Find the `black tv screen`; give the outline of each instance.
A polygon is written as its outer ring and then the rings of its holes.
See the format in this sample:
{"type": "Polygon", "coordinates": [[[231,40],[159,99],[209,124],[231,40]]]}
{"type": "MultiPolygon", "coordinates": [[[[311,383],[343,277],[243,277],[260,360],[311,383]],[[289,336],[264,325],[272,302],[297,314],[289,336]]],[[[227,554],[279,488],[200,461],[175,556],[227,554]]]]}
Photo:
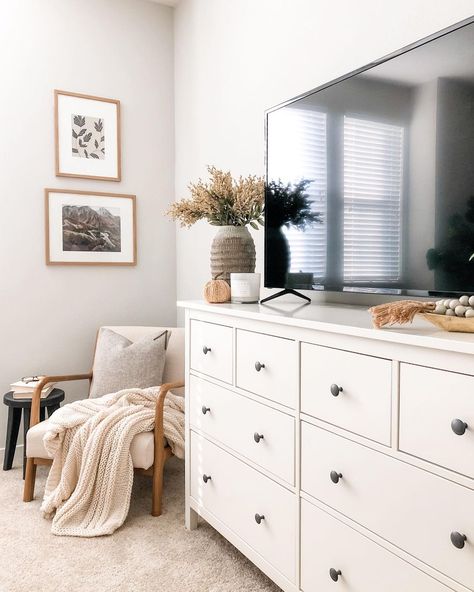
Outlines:
{"type": "Polygon", "coordinates": [[[362,291],[414,295],[474,293],[474,205],[474,19],[461,23],[266,112],[265,287],[277,288],[362,291]]]}

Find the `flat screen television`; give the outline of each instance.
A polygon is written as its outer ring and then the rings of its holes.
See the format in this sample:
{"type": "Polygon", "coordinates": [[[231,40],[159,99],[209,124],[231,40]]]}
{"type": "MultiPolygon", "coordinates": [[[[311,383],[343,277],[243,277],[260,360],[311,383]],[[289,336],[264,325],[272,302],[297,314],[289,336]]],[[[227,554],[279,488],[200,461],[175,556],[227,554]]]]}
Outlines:
{"type": "Polygon", "coordinates": [[[266,111],[265,286],[269,288],[366,292],[420,296],[474,293],[474,208],[474,21],[473,17],[294,99],[266,111]]]}

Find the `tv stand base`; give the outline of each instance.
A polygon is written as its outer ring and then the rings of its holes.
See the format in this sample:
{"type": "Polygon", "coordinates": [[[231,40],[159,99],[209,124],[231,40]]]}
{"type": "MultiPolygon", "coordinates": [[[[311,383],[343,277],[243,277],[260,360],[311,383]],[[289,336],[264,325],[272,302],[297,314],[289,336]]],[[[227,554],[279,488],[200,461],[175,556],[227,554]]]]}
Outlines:
{"type": "Polygon", "coordinates": [[[295,290],[291,289],[284,289],[277,293],[269,296],[265,298],[260,301],[260,304],[264,304],[264,303],[280,297],[288,294],[296,296],[303,299],[309,303],[311,303],[311,299],[308,297],[295,290]]]}

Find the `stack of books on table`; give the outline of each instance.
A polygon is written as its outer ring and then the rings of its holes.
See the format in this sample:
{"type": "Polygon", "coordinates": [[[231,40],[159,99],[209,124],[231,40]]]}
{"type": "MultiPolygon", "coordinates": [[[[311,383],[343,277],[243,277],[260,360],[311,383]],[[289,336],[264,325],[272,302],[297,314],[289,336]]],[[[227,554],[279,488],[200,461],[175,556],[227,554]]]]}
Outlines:
{"type": "MultiPolygon", "coordinates": [[[[23,379],[19,381],[15,382],[10,385],[10,388],[13,393],[13,398],[17,399],[32,398],[33,393],[36,387],[39,383],[44,377],[42,376],[37,376],[32,379],[23,379]]],[[[41,398],[47,397],[54,388],[54,383],[49,383],[43,387],[41,394],[41,398]]]]}

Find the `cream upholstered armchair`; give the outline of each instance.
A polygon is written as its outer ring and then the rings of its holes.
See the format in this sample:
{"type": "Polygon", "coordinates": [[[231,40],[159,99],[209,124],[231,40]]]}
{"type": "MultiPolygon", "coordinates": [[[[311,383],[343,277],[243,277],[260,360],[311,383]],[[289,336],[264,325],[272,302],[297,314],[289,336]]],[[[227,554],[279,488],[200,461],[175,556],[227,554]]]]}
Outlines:
{"type": "MultiPolygon", "coordinates": [[[[183,386],[185,348],[184,343],[184,328],[167,328],[172,334],[166,352],[166,358],[162,384],[156,406],[154,431],[137,434],[132,441],[130,450],[135,471],[152,476],[152,515],[157,516],[161,515],[163,482],[163,472],[165,461],[173,455],[164,437],[163,424],[163,409],[165,397],[169,390],[174,389],[179,391],[183,386]]],[[[94,371],[94,363],[92,371],[86,374],[47,376],[38,384],[32,398],[30,428],[27,434],[26,450],[27,460],[23,499],[26,503],[33,500],[37,465],[49,465],[53,462],[48,456],[43,443],[43,437],[48,429],[48,420],[40,422],[40,393],[44,385],[50,382],[59,382],[81,380],[89,380],[89,393],[94,371]]],[[[167,329],[157,327],[109,326],[105,327],[134,342],[147,336],[167,329]]]]}

